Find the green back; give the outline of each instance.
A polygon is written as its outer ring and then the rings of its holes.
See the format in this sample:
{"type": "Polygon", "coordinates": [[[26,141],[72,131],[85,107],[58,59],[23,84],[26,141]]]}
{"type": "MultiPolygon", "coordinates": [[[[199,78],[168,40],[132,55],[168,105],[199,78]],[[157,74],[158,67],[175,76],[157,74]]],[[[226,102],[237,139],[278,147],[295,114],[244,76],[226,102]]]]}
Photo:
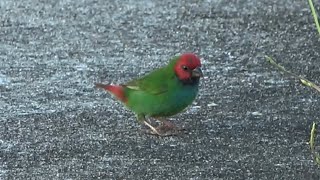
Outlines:
{"type": "Polygon", "coordinates": [[[170,79],[174,78],[175,74],[173,69],[175,64],[179,57],[174,57],[167,66],[158,69],[143,77],[136,80],[133,80],[125,84],[128,88],[138,90],[144,91],[151,94],[158,95],[166,92],[169,88],[170,81],[167,80],[170,79]]]}

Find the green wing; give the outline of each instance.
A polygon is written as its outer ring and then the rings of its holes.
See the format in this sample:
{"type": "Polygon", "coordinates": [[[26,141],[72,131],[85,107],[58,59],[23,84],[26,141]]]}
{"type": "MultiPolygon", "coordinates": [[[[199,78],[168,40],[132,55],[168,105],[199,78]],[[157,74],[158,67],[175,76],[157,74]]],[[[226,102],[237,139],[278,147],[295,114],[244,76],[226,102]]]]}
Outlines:
{"type": "Polygon", "coordinates": [[[169,82],[168,81],[170,78],[170,74],[174,74],[173,73],[169,73],[166,68],[161,68],[157,70],[156,70],[149,74],[143,77],[136,80],[131,81],[125,84],[126,87],[130,89],[142,91],[144,91],[151,94],[158,95],[164,93],[168,91],[169,82]]]}
{"type": "Polygon", "coordinates": [[[179,58],[179,56],[175,56],[177,57],[172,58],[168,65],[166,66],[156,70],[145,76],[136,80],[131,81],[124,85],[125,86],[130,89],[144,91],[144,92],[156,95],[162,94],[168,91],[170,87],[169,87],[172,82],[174,81],[175,75],[174,70],[174,66],[176,62],[179,58]]]}

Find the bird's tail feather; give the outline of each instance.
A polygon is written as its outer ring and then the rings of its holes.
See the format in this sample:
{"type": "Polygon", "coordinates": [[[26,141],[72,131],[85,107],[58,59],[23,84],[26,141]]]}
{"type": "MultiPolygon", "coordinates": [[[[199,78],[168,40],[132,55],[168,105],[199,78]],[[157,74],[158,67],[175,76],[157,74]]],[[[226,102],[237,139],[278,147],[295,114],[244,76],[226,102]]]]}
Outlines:
{"type": "Polygon", "coordinates": [[[95,87],[104,89],[108,91],[114,95],[121,101],[125,103],[127,102],[127,98],[125,94],[124,87],[120,85],[114,85],[98,83],[95,83],[95,87]]]}

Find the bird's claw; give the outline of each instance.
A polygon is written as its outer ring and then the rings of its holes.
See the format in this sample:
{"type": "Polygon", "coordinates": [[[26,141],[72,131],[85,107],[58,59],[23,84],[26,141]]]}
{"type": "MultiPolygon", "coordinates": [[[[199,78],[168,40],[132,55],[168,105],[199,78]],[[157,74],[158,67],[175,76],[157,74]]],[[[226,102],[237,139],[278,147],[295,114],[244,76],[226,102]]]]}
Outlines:
{"type": "Polygon", "coordinates": [[[161,131],[157,130],[156,132],[150,129],[146,129],[148,130],[144,130],[144,133],[148,134],[153,135],[164,137],[169,136],[176,136],[182,134],[187,132],[182,130],[181,131],[173,130],[161,131]]]}
{"type": "Polygon", "coordinates": [[[145,133],[153,135],[164,136],[173,136],[178,135],[184,133],[186,133],[186,129],[185,128],[181,128],[174,126],[171,125],[173,124],[168,125],[167,123],[162,124],[157,127],[156,128],[152,126],[152,125],[145,121],[144,124],[150,128],[151,129],[145,130],[144,131],[145,133]]]}

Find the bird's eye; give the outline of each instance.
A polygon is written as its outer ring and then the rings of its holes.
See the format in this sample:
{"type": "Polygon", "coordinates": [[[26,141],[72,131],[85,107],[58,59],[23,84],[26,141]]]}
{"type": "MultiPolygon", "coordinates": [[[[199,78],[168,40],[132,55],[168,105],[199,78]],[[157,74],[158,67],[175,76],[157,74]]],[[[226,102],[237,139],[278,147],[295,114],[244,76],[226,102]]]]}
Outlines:
{"type": "Polygon", "coordinates": [[[182,66],[182,67],[186,72],[189,68],[187,66],[182,66]]]}

